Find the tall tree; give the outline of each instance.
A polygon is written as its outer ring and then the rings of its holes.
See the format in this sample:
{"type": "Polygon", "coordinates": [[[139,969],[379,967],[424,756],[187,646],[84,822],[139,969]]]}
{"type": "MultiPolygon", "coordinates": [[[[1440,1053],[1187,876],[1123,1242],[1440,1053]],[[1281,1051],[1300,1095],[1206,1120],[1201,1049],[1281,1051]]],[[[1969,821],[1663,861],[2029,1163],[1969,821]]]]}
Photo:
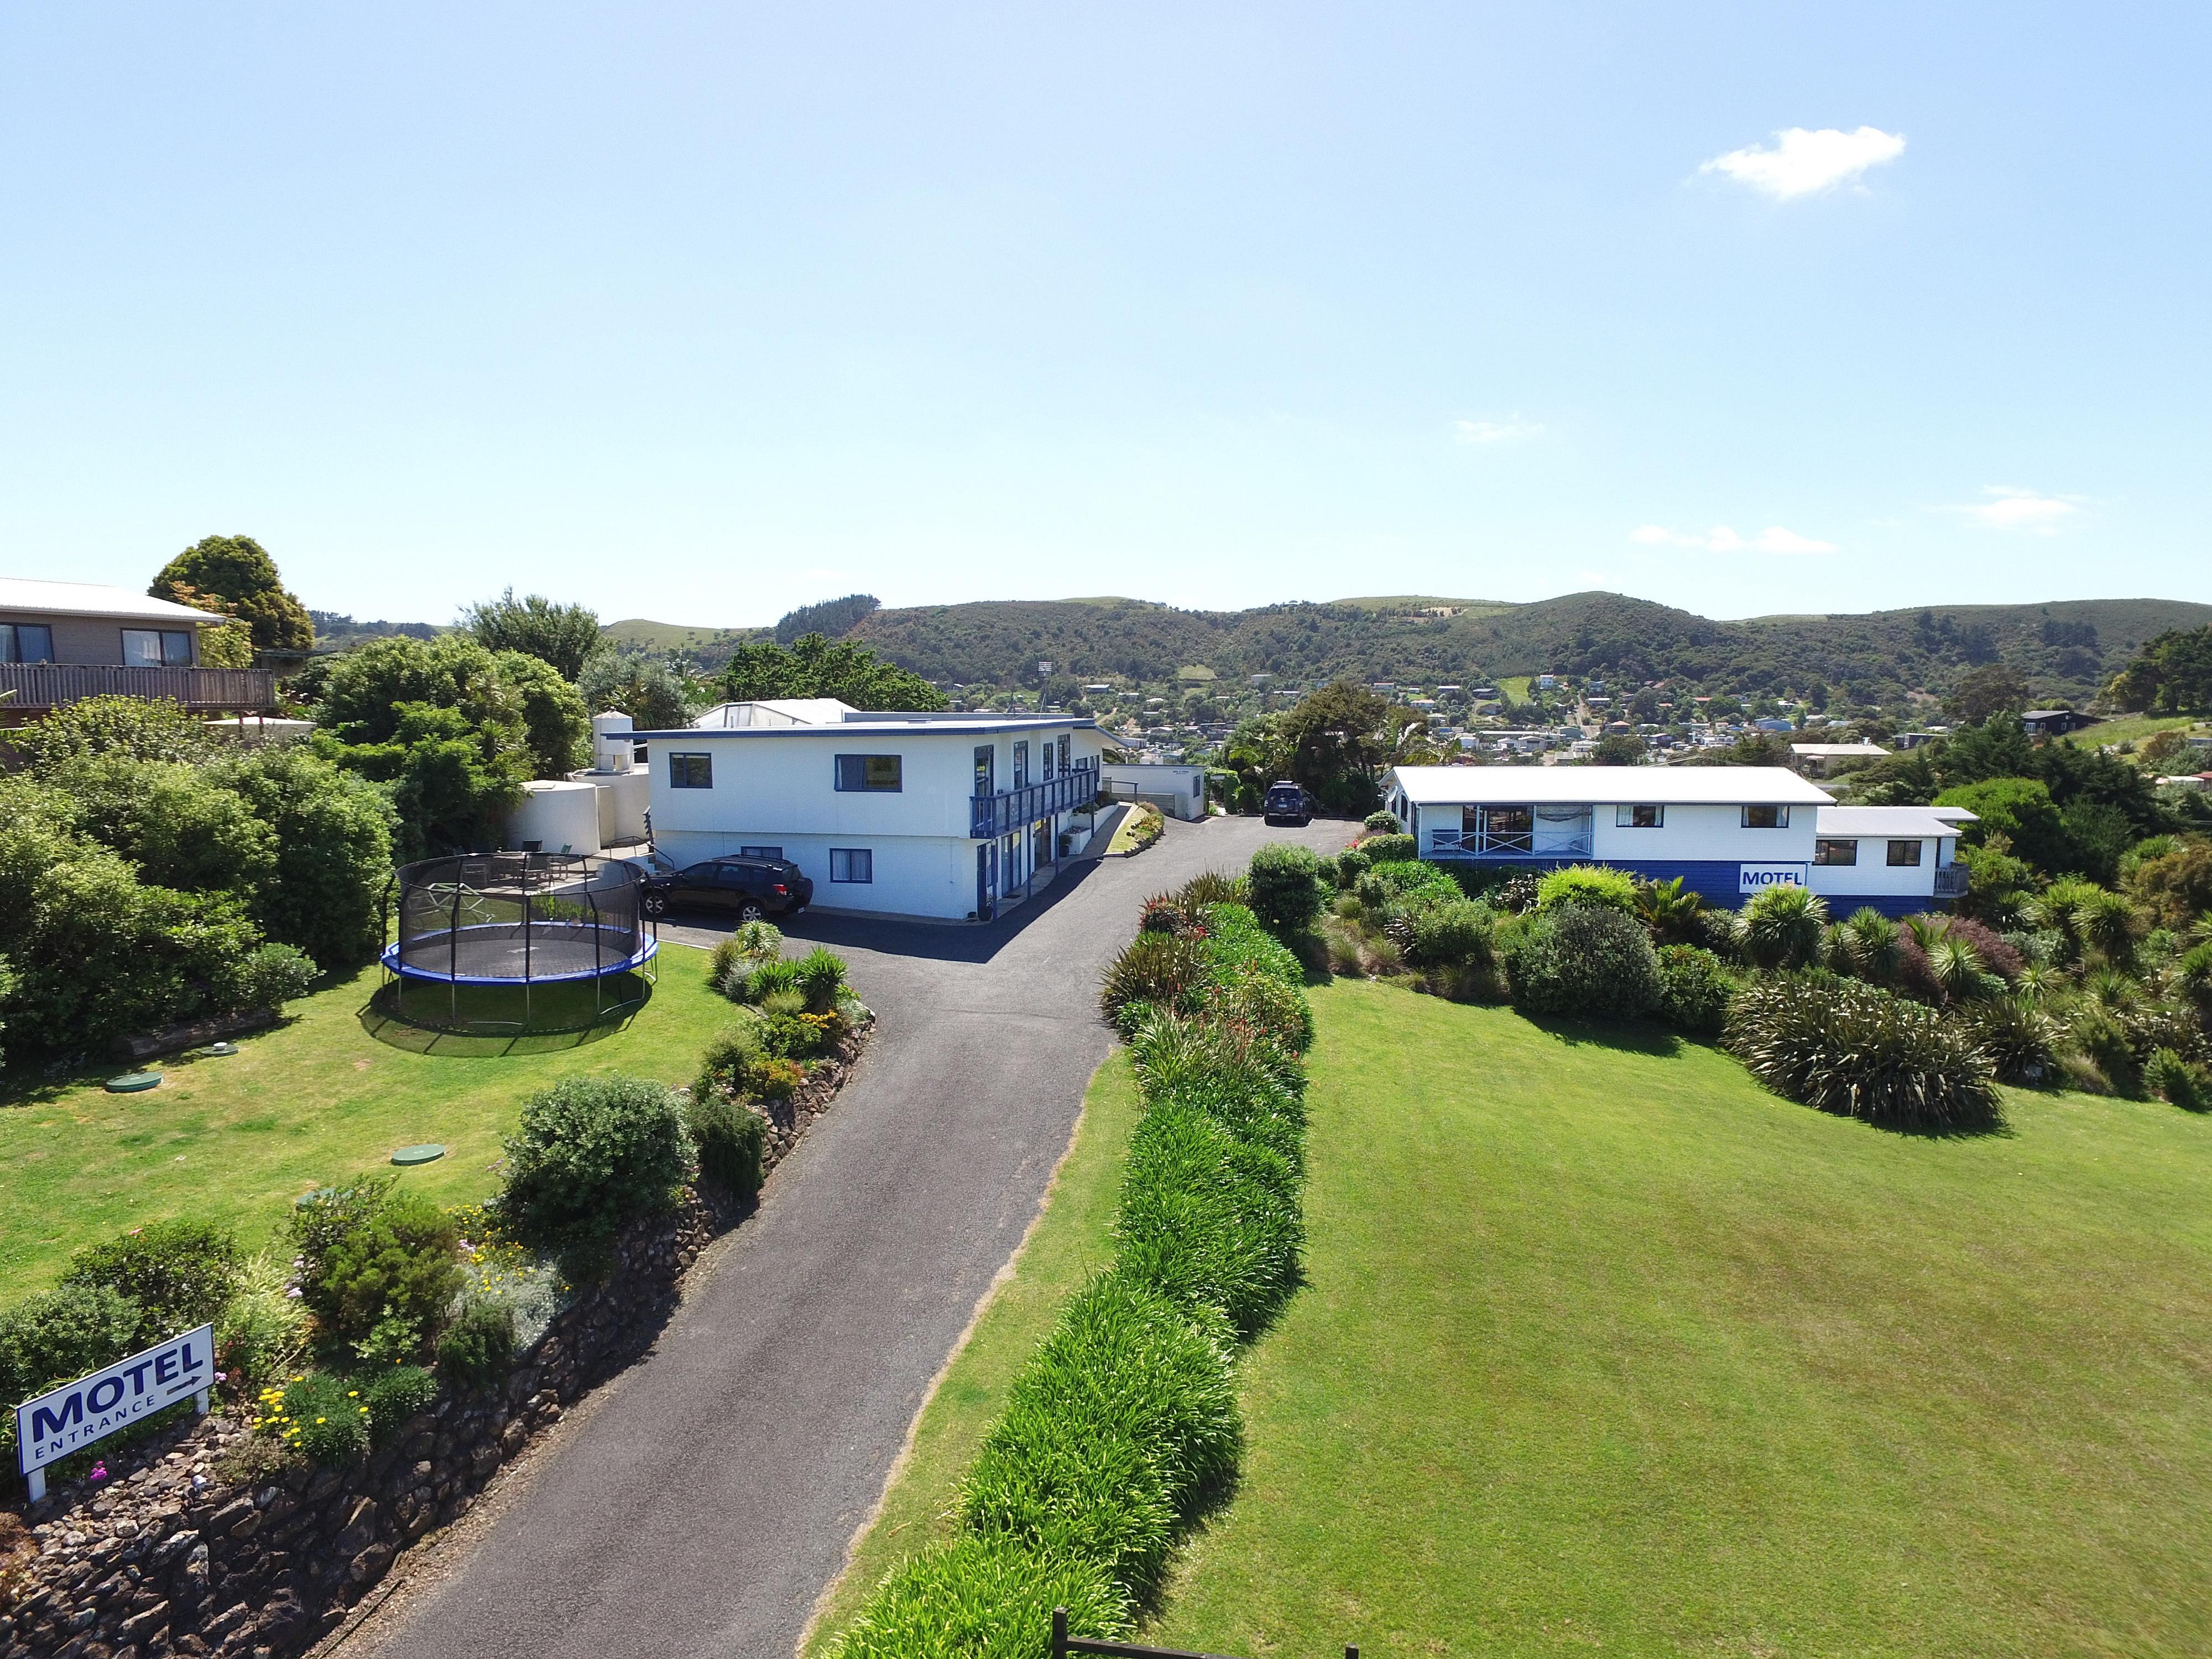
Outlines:
{"type": "Polygon", "coordinates": [[[2003,663],[1991,663],[1972,669],[1961,677],[1945,702],[1948,711],[1960,720],[1979,724],[1999,714],[2018,714],[2027,707],[2030,693],[2027,681],[2017,670],[2003,663]]]}
{"type": "Polygon", "coordinates": [[[850,632],[860,621],[880,607],[880,601],[872,595],[859,593],[797,608],[779,619],[773,630],[776,643],[787,647],[810,633],[818,633],[833,641],[850,632]]]}
{"type": "Polygon", "coordinates": [[[248,625],[257,649],[303,652],[313,647],[313,623],[298,598],[283,587],[274,558],[252,537],[210,535],[166,563],[148,590],[151,597],[171,599],[240,618],[248,625]]]}
{"type": "Polygon", "coordinates": [[[835,697],[860,710],[933,712],[945,708],[945,696],[925,678],[879,659],[872,649],[851,641],[832,642],[816,633],[799,638],[789,650],[767,642],[740,647],[720,678],[719,690],[725,700],[737,702],[787,698],[835,697]]]}
{"type": "Polygon", "coordinates": [[[516,651],[533,656],[552,665],[564,679],[573,684],[602,642],[596,612],[580,605],[559,605],[543,595],[532,594],[518,601],[510,586],[499,599],[470,607],[462,615],[462,625],[483,646],[493,652],[516,651]]]}
{"type": "Polygon", "coordinates": [[[2106,689],[2106,699],[2124,710],[2167,714],[2196,713],[2212,709],[2212,626],[2193,629],[2169,631],[2149,641],[2106,689]]]}
{"type": "Polygon", "coordinates": [[[1385,732],[1391,708],[1382,696],[1362,685],[1341,678],[1306,696],[1279,718],[1279,729],[1289,747],[1291,775],[1326,807],[1340,811],[1365,811],[1377,799],[1377,785],[1393,735],[1385,732]]]}

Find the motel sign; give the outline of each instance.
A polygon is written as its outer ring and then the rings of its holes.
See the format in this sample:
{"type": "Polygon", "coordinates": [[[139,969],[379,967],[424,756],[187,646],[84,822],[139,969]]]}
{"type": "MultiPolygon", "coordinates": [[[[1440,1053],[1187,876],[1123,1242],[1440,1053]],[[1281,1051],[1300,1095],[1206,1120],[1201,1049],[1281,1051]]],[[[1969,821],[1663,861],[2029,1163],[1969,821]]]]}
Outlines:
{"type": "Polygon", "coordinates": [[[208,1324],[121,1360],[16,1407],[19,1462],[33,1503],[46,1496],[45,1466],[82,1449],[189,1395],[196,1395],[198,1412],[206,1413],[212,1379],[212,1325],[208,1324]]]}

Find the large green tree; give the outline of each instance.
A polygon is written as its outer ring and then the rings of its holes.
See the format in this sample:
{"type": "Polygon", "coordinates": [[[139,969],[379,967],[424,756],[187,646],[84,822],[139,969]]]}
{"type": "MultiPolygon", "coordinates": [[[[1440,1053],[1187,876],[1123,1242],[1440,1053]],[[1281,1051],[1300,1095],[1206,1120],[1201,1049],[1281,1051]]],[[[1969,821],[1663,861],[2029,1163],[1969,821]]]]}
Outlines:
{"type": "Polygon", "coordinates": [[[533,593],[518,601],[511,586],[496,599],[474,605],[463,613],[462,625],[491,652],[521,652],[550,664],[564,679],[574,684],[602,643],[597,613],[582,605],[557,604],[544,596],[533,593]]]}
{"type": "Polygon", "coordinates": [[[766,642],[741,647],[720,677],[718,689],[723,699],[734,702],[788,698],[836,698],[861,710],[937,711],[946,707],[945,697],[927,679],[879,659],[872,649],[849,641],[831,641],[815,633],[800,637],[789,649],[766,642]]]}
{"type": "Polygon", "coordinates": [[[1340,812],[1365,812],[1378,799],[1377,785],[1395,733],[1389,729],[1392,707],[1380,694],[1347,680],[1337,680],[1306,696],[1277,719],[1288,747],[1291,776],[1310,792],[1325,808],[1340,812]]]}
{"type": "Polygon", "coordinates": [[[702,698],[702,689],[671,663],[637,653],[609,650],[593,656],[579,678],[577,690],[588,714],[615,711],[629,714],[640,730],[666,729],[687,725],[702,698]]]}
{"type": "Polygon", "coordinates": [[[2194,629],[2170,631],[2154,637],[2106,687],[2106,700],[2125,710],[2166,714],[2197,713],[2212,710],[2212,625],[2194,629]]]}
{"type": "Polygon", "coordinates": [[[164,566],[148,589],[151,597],[176,600],[240,618],[250,629],[254,647],[264,650],[306,651],[313,647],[313,623],[301,601],[283,586],[275,562],[256,540],[245,536],[210,536],[175,556],[164,566]]]}

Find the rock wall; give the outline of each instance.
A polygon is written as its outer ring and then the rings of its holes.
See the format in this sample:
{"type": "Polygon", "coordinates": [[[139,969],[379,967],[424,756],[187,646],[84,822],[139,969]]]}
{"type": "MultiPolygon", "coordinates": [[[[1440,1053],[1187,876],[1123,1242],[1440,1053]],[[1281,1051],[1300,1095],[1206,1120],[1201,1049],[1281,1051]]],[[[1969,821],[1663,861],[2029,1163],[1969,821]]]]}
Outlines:
{"type": "MultiPolygon", "coordinates": [[[[690,1192],[677,1214],[638,1223],[619,1242],[608,1278],[563,1312],[493,1395],[446,1393],[351,1468],[320,1471],[298,1460],[256,1480],[225,1473],[253,1439],[242,1408],[216,1412],[106,1454],[108,1480],[57,1482],[45,1501],[21,1514],[38,1553],[0,1579],[0,1659],[155,1659],[172,1654],[277,1659],[302,1651],[338,1625],[410,1544],[467,1512],[489,1480],[587,1390],[646,1353],[676,1306],[682,1276],[708,1244],[749,1212],[725,1194],[690,1192]]],[[[770,1109],[767,1159],[772,1168],[830,1105],[865,1041],[865,1031],[812,1071],[795,1099],[770,1109]]]]}

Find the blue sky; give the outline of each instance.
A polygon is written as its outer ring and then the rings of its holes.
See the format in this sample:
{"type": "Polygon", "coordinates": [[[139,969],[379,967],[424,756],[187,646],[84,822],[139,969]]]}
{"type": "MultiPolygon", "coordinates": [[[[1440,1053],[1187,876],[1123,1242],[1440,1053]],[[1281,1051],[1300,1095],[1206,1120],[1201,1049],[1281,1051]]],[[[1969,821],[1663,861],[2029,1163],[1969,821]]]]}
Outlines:
{"type": "Polygon", "coordinates": [[[0,9],[0,571],[142,584],[173,550],[213,531],[258,535],[312,605],[434,621],[512,582],[620,615],[734,625],[857,588],[893,605],[1119,592],[1206,607],[1400,591],[1516,599],[1607,586],[1718,616],[2142,593],[2209,601],[2211,131],[2201,112],[2212,9],[2021,6],[1351,7],[114,6],[0,9]]]}

